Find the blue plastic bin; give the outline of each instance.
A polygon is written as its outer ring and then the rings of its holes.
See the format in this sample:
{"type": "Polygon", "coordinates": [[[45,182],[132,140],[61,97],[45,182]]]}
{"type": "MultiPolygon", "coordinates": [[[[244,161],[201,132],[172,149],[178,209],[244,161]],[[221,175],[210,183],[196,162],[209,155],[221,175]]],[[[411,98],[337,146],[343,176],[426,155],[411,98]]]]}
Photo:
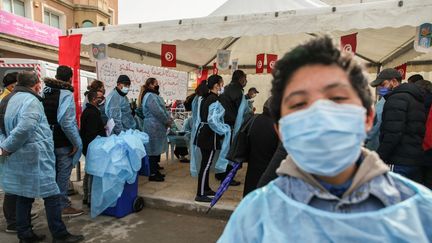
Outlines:
{"type": "Polygon", "coordinates": [[[150,165],[149,158],[148,156],[144,156],[146,157],[142,158],[142,163],[141,168],[138,173],[139,175],[144,176],[150,176],[150,165]]]}
{"type": "Polygon", "coordinates": [[[107,208],[102,214],[105,215],[112,216],[117,218],[121,218],[135,212],[142,210],[144,203],[143,198],[137,196],[138,192],[138,176],[133,184],[125,184],[124,189],[120,197],[119,197],[115,206],[107,208]]]}

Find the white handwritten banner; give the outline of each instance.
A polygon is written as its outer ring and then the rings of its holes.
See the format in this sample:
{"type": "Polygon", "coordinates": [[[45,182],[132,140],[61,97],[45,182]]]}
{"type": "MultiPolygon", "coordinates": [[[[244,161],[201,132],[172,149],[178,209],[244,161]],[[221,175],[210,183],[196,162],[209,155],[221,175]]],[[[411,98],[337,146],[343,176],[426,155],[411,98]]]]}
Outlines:
{"type": "Polygon", "coordinates": [[[118,76],[122,74],[128,75],[131,80],[131,87],[128,96],[130,98],[138,98],[141,86],[144,85],[146,80],[151,77],[156,78],[159,82],[161,96],[166,100],[185,100],[187,94],[188,82],[188,73],[177,71],[166,68],[157,67],[144,64],[140,64],[112,58],[106,58],[108,59],[101,60],[97,62],[97,73],[98,79],[105,83],[105,89],[109,92],[116,87],[118,76]]]}

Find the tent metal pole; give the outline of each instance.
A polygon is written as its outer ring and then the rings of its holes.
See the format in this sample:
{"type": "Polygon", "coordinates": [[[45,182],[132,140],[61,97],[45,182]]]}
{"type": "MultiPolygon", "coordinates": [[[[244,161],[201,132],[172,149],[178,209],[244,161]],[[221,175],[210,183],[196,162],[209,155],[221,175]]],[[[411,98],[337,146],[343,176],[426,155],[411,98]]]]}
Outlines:
{"type": "Polygon", "coordinates": [[[413,50],[414,46],[414,40],[413,40],[406,42],[406,44],[405,44],[390,53],[388,57],[381,61],[382,65],[385,65],[389,63],[393,60],[400,57],[401,56],[410,51],[413,50]]]}

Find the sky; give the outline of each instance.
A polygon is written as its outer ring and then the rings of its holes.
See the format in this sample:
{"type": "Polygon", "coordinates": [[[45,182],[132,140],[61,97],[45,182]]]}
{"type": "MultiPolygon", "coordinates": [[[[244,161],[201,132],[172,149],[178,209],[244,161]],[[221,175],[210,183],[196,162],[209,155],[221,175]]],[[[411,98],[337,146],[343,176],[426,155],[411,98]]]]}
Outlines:
{"type": "Polygon", "coordinates": [[[142,23],[155,21],[179,19],[201,17],[206,16],[223,4],[226,0],[118,0],[119,16],[119,24],[142,23]]]}

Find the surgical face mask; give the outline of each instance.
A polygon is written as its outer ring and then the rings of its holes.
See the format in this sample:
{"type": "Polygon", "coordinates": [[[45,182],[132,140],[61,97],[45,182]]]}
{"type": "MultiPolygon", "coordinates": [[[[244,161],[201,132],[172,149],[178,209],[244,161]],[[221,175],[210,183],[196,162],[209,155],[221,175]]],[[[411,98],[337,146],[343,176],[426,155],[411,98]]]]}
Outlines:
{"type": "Polygon", "coordinates": [[[279,124],[279,130],[281,135],[283,146],[299,168],[308,173],[324,176],[335,176],[339,174],[356,162],[360,155],[362,143],[366,137],[365,123],[366,115],[366,110],[362,107],[356,105],[344,104],[338,104],[328,100],[318,100],[313,105],[306,109],[288,115],[280,119],[279,124]]]}
{"type": "Polygon", "coordinates": [[[122,93],[127,94],[129,91],[129,87],[125,86],[123,86],[123,88],[121,90],[122,93]]]}
{"type": "Polygon", "coordinates": [[[378,87],[378,94],[382,97],[389,93],[390,92],[392,91],[388,88],[386,87],[378,87]]]}
{"type": "Polygon", "coordinates": [[[224,90],[224,87],[223,87],[218,91],[218,95],[219,95],[223,94],[224,90]]]}
{"type": "Polygon", "coordinates": [[[98,103],[98,106],[102,106],[105,102],[105,98],[104,97],[99,100],[101,101],[98,101],[97,105],[98,103]]]}

